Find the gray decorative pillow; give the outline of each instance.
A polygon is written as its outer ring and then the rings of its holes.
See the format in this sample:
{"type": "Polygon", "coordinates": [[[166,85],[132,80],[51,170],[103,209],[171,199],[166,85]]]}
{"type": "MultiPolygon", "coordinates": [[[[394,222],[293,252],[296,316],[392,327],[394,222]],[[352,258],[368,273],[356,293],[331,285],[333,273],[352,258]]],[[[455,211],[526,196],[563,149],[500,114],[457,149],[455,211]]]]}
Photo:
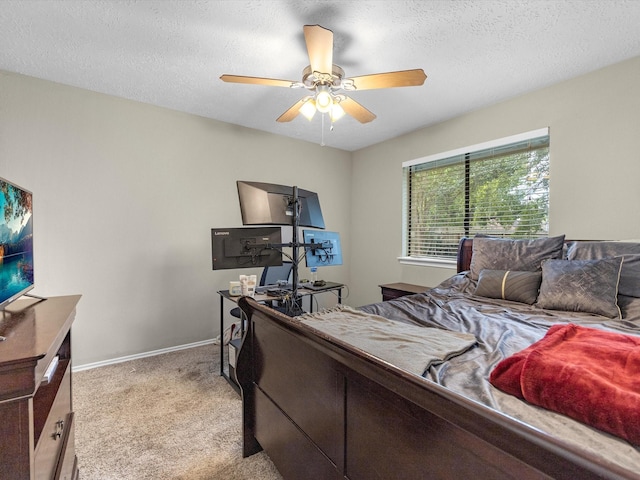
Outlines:
{"type": "Polygon", "coordinates": [[[491,298],[496,298],[529,304],[533,304],[538,297],[538,293],[542,278],[542,272],[517,271],[489,270],[485,269],[480,272],[477,288],[476,287],[475,295],[491,298]]]}
{"type": "Polygon", "coordinates": [[[545,238],[516,240],[491,237],[475,236],[473,242],[473,253],[470,266],[470,276],[473,280],[477,280],[481,271],[485,269],[494,270],[535,271],[540,271],[542,261],[549,259],[562,259],[565,235],[553,237],[545,238]]]}
{"type": "Polygon", "coordinates": [[[618,288],[622,261],[621,257],[596,260],[547,260],[542,265],[542,281],[536,306],[547,309],[584,312],[597,314],[610,318],[621,318],[621,313],[617,302],[618,288]]]}
{"type": "Polygon", "coordinates": [[[640,243],[636,242],[594,241],[576,241],[569,243],[567,251],[567,259],[572,260],[597,259],[622,256],[624,258],[622,266],[619,289],[619,294],[629,296],[640,298],[640,243]]]}

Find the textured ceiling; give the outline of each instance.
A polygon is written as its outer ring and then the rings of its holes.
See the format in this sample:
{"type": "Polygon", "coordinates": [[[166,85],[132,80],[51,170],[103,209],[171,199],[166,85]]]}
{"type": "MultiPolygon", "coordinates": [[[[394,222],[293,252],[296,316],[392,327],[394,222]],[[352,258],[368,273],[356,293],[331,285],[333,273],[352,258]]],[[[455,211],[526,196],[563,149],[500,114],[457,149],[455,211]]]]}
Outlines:
{"type": "Polygon", "coordinates": [[[262,86],[224,83],[218,79],[222,73],[299,80],[308,61],[302,30],[304,24],[319,24],[334,31],[334,63],[344,68],[347,77],[421,67],[429,75],[423,86],[354,92],[349,95],[377,115],[377,120],[364,125],[347,116],[336,123],[332,132],[325,121],[324,140],[326,145],[353,151],[490,104],[640,55],[640,0],[508,0],[338,1],[266,0],[262,1],[144,0],[0,0],[0,69],[135,100],[316,143],[324,137],[320,114],[310,123],[301,115],[289,123],[278,123],[274,120],[306,93],[300,90],[262,86]]]}

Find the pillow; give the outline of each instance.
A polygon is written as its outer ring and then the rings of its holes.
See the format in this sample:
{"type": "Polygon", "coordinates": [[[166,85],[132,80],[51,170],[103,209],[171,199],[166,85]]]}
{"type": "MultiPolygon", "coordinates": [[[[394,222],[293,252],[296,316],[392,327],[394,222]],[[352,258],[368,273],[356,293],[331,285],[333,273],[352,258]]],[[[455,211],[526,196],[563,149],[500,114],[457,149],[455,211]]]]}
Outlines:
{"type": "Polygon", "coordinates": [[[547,309],[583,312],[596,314],[611,318],[621,318],[621,313],[617,302],[618,286],[622,261],[621,257],[596,260],[547,260],[542,265],[542,281],[538,298],[537,306],[547,309]]]}
{"type": "Polygon", "coordinates": [[[598,259],[621,256],[624,258],[620,277],[619,294],[633,297],[640,298],[640,242],[601,241],[576,241],[568,244],[567,257],[570,260],[598,259]]]}
{"type": "Polygon", "coordinates": [[[477,288],[476,287],[475,295],[491,298],[496,298],[529,304],[533,304],[538,297],[538,293],[542,278],[541,272],[518,271],[490,270],[485,269],[480,272],[477,288]]]}
{"type": "Polygon", "coordinates": [[[540,271],[542,260],[562,258],[564,241],[564,235],[555,237],[517,240],[476,236],[473,241],[473,253],[470,266],[470,278],[478,281],[479,274],[483,269],[498,270],[533,271],[540,271]]]}

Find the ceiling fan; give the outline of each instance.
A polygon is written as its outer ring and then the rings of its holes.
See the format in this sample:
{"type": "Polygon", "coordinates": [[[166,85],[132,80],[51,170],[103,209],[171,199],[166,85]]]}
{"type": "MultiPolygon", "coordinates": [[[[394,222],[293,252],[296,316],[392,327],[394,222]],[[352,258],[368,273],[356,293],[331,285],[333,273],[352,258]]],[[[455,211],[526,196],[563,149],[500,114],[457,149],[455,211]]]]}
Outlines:
{"type": "Polygon", "coordinates": [[[310,120],[316,111],[329,114],[333,122],[347,113],[362,123],[369,123],[377,116],[351,98],[340,92],[422,85],[427,77],[422,69],[399,71],[366,75],[357,77],[346,78],[343,69],[333,63],[333,32],[319,25],[304,25],[303,30],[310,63],[303,71],[301,81],[295,81],[223,74],[220,79],[226,82],[263,85],[293,88],[305,88],[311,93],[300,100],[277,118],[277,122],[289,122],[301,113],[310,120]]]}

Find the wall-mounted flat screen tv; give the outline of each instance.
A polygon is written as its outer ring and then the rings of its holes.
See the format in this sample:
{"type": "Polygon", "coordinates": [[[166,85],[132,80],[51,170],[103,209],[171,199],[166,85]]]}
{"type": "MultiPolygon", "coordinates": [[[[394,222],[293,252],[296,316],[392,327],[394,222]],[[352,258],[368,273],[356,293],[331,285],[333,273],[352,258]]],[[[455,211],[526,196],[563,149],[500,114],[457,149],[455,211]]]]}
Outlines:
{"type": "MultiPolygon", "coordinates": [[[[293,213],[293,187],[275,184],[259,182],[237,181],[237,185],[243,225],[292,225],[293,213]]],[[[298,196],[300,208],[298,225],[302,227],[308,227],[324,229],[325,225],[317,193],[302,189],[298,189],[298,196]]]]}
{"type": "Polygon", "coordinates": [[[305,246],[305,258],[307,267],[334,266],[343,264],[340,238],[339,233],[335,232],[310,230],[303,230],[303,236],[304,242],[307,246],[305,246]],[[313,246],[308,246],[310,244],[317,245],[317,247],[313,246]]]}
{"type": "Polygon", "coordinates": [[[0,309],[4,307],[34,287],[33,236],[32,201],[32,193],[0,177],[0,206],[2,213],[0,220],[0,309]]]}
{"type": "Polygon", "coordinates": [[[211,230],[212,240],[212,254],[213,270],[274,266],[282,266],[281,239],[281,227],[247,227],[245,228],[216,228],[211,230]]]}

